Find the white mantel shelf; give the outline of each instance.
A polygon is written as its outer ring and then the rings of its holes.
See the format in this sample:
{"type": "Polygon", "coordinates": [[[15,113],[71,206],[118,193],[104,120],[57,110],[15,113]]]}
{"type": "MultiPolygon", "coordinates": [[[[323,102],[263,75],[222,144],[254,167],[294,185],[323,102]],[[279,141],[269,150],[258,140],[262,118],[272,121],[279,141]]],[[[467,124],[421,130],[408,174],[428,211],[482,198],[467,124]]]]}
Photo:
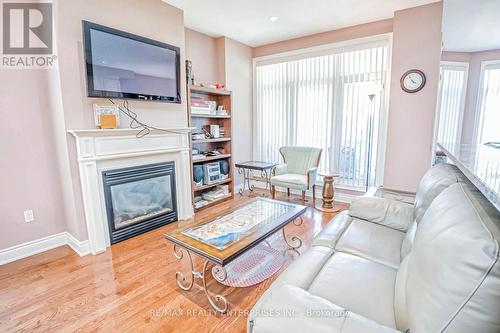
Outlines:
{"type": "MultiPolygon", "coordinates": [[[[68,130],[67,132],[75,137],[85,137],[91,136],[95,137],[108,136],[124,136],[137,135],[142,129],[120,128],[118,129],[76,129],[68,130]]],[[[162,128],[159,130],[155,129],[151,129],[151,133],[148,135],[163,134],[186,134],[190,132],[196,128],[194,127],[177,127],[173,128],[162,128]]]]}
{"type": "Polygon", "coordinates": [[[187,127],[156,130],[152,129],[148,135],[137,137],[141,129],[82,129],[68,130],[67,132],[75,137],[75,141],[84,209],[90,248],[92,254],[103,252],[110,245],[109,230],[106,211],[105,198],[103,192],[102,171],[149,164],[167,162],[174,162],[175,168],[177,206],[178,219],[183,220],[192,218],[194,214],[191,195],[191,176],[190,149],[189,145],[190,137],[189,133],[193,128],[187,127]]]}

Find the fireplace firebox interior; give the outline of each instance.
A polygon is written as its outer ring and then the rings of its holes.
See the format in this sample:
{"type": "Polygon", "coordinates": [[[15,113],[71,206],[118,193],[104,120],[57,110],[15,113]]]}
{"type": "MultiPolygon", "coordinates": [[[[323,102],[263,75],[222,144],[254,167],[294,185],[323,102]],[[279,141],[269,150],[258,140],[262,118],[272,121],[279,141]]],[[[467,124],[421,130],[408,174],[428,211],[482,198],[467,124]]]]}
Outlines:
{"type": "Polygon", "coordinates": [[[113,244],[164,225],[172,222],[177,221],[177,212],[175,182],[175,166],[174,162],[161,163],[109,170],[102,172],[105,199],[111,244],[113,244]]]}

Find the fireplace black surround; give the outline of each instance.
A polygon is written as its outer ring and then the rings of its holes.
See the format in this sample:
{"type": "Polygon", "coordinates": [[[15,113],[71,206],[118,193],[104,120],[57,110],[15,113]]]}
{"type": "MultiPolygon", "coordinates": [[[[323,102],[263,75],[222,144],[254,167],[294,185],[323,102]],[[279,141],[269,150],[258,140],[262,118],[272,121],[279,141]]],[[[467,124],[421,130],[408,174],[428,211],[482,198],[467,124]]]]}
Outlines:
{"type": "Polygon", "coordinates": [[[104,192],[111,244],[116,243],[172,222],[177,221],[177,212],[175,178],[175,165],[173,161],[163,163],[153,164],[110,170],[102,172],[104,192]]]}

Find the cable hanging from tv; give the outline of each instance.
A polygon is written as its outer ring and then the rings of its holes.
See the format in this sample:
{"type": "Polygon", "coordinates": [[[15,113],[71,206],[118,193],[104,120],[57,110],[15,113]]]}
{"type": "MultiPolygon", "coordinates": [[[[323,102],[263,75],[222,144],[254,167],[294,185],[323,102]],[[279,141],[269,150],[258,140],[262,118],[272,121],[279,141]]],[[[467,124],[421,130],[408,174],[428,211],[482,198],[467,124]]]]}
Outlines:
{"type": "Polygon", "coordinates": [[[112,99],[108,99],[113,105],[117,106],[118,110],[126,116],[131,119],[129,126],[132,129],[137,129],[140,131],[136,135],[137,138],[142,138],[151,133],[152,130],[160,131],[168,133],[178,134],[177,131],[160,128],[149,125],[139,120],[138,119],[138,115],[133,111],[129,108],[128,100],[123,101],[122,105],[115,103],[112,99]]]}

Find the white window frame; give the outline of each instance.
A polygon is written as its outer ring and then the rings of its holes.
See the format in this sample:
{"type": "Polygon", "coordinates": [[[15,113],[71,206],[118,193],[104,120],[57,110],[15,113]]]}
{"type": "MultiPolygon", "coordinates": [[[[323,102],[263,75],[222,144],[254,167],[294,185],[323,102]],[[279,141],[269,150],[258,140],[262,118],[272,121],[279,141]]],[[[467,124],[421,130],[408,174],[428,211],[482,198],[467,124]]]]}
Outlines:
{"type": "MultiPolygon", "coordinates": [[[[256,82],[256,69],[258,65],[262,65],[278,63],[330,54],[340,53],[358,49],[359,46],[380,45],[386,45],[388,50],[387,80],[380,108],[380,115],[379,134],[378,138],[380,145],[377,154],[376,187],[382,186],[384,182],[384,176],[386,153],[387,139],[388,115],[391,80],[392,50],[393,33],[386,33],[377,35],[343,41],[290,51],[283,52],[270,55],[257,57],[253,59],[253,124],[252,129],[254,134],[256,133],[257,119],[257,98],[256,93],[257,89],[256,82]]],[[[253,160],[257,155],[257,148],[253,138],[253,160]]],[[[339,189],[345,186],[336,185],[339,189]]],[[[349,186],[344,188],[351,189],[349,186]]],[[[318,180],[318,185],[321,185],[318,180]]]]}
{"type": "Polygon", "coordinates": [[[484,91],[484,75],[486,68],[491,66],[495,68],[500,68],[500,60],[490,60],[486,61],[482,61],[481,64],[480,74],[478,86],[478,92],[476,102],[476,108],[474,124],[473,141],[476,145],[479,145],[481,140],[480,134],[482,131],[484,120],[484,116],[482,108],[483,97],[484,91]]]}
{"type": "Polygon", "coordinates": [[[438,92],[438,98],[436,108],[434,127],[433,136],[433,149],[431,159],[433,159],[435,154],[437,142],[437,138],[439,126],[440,116],[441,114],[440,109],[441,103],[442,87],[441,68],[458,69],[465,69],[463,92],[460,103],[459,128],[458,132],[457,137],[458,142],[462,141],[461,140],[463,128],[463,121],[465,110],[465,104],[467,93],[469,69],[469,62],[444,61],[440,61],[440,74],[438,92]]]}

